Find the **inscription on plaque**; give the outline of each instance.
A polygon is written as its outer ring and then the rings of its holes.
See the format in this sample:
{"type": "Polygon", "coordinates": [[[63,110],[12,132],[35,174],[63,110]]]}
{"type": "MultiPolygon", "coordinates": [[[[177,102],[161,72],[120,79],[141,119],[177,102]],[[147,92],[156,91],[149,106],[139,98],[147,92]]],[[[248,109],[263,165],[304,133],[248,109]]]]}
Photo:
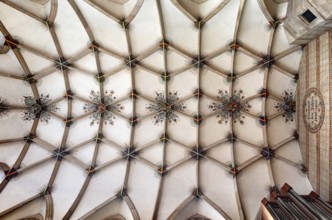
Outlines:
{"type": "Polygon", "coordinates": [[[316,133],[320,129],[322,125],[324,120],[325,108],[324,101],[320,91],[315,88],[310,88],[306,93],[304,97],[303,104],[303,117],[305,125],[309,132],[314,133],[316,133]]]}

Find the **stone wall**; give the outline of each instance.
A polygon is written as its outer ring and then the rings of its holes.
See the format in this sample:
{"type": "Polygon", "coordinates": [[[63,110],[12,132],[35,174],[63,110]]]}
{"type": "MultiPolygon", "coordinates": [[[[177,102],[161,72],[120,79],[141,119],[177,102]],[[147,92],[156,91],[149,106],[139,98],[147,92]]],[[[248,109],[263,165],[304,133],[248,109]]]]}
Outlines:
{"type": "Polygon", "coordinates": [[[309,42],[332,28],[332,2],[329,0],[305,0],[297,1],[289,1],[287,12],[287,17],[284,24],[288,39],[291,44],[303,45],[309,42]],[[315,17],[314,21],[309,22],[302,16],[306,11],[310,11],[315,17]]]}
{"type": "Polygon", "coordinates": [[[307,44],[304,48],[304,52],[300,66],[300,75],[298,91],[298,123],[300,138],[300,145],[305,165],[308,169],[308,173],[310,181],[315,191],[319,193],[323,199],[332,201],[332,128],[331,130],[332,122],[331,111],[330,107],[332,100],[332,31],[329,31],[307,44]],[[315,88],[318,90],[309,90],[315,88]],[[320,120],[323,123],[319,124],[320,120]]]}

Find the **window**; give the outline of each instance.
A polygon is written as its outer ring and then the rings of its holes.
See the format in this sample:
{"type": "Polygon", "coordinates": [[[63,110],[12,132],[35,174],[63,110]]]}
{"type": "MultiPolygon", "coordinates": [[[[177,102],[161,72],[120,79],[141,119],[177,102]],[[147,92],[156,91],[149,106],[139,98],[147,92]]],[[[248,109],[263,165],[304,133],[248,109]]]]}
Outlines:
{"type": "Polygon", "coordinates": [[[316,19],[316,16],[308,9],[302,14],[301,15],[308,23],[310,23],[316,19]]]}

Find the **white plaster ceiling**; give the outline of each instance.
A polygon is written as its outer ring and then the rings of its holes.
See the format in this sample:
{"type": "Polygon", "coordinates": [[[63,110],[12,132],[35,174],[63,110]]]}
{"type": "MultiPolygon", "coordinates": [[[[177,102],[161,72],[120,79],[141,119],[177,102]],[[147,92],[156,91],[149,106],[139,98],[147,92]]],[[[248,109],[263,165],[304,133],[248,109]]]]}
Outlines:
{"type": "Polygon", "coordinates": [[[0,219],[19,219],[35,215],[39,218],[52,219],[103,219],[109,217],[131,219],[186,219],[197,214],[213,219],[254,219],[259,209],[261,199],[269,194],[270,190],[287,182],[298,192],[305,194],[312,189],[305,174],[301,172],[302,160],[296,135],[296,122],[285,120],[295,118],[296,113],[286,114],[274,106],[284,106],[285,91],[294,94],[296,90],[296,77],[301,56],[301,47],[289,45],[281,22],[271,18],[285,18],[287,2],[267,10],[263,0],[210,0],[200,4],[185,0],[130,0],[126,1],[74,0],[29,1],[2,0],[0,4],[0,30],[3,34],[1,44],[12,48],[7,54],[0,54],[0,97],[5,103],[0,104],[0,159],[2,170],[0,174],[0,219]],[[241,101],[228,102],[226,97],[238,94],[241,101]],[[98,100],[98,93],[104,97],[103,101],[98,100]],[[260,122],[267,118],[267,126],[260,122]],[[227,118],[232,110],[234,117],[227,118]]]}

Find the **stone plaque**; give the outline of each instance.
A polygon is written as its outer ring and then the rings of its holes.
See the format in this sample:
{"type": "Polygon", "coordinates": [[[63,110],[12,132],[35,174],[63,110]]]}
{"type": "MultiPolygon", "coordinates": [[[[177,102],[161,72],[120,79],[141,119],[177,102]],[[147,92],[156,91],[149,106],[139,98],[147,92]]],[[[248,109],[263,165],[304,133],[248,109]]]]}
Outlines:
{"type": "Polygon", "coordinates": [[[314,133],[316,133],[320,129],[322,125],[324,120],[325,108],[324,101],[320,91],[315,88],[310,88],[306,93],[304,97],[303,104],[303,117],[305,125],[309,132],[314,133]]]}

